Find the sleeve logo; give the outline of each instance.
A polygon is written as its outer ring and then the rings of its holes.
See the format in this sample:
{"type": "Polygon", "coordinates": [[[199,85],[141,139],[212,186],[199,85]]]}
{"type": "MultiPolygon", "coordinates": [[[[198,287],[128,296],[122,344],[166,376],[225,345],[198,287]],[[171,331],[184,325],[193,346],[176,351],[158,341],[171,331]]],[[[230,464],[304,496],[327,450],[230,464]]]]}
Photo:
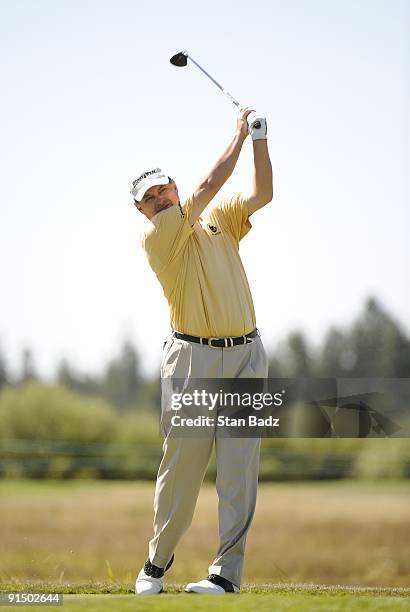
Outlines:
{"type": "Polygon", "coordinates": [[[208,222],[207,227],[212,234],[215,235],[222,233],[218,230],[217,226],[214,225],[208,222]]]}

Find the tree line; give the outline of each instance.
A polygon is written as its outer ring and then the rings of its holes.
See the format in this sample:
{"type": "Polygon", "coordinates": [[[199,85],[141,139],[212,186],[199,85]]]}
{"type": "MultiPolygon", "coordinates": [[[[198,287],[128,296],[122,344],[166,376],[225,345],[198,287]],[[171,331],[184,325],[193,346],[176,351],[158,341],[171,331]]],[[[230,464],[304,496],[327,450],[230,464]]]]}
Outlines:
{"type": "MultiPolygon", "coordinates": [[[[98,374],[93,376],[79,372],[65,359],[59,364],[52,384],[43,381],[37,370],[33,354],[28,349],[23,352],[21,370],[18,376],[10,377],[4,354],[0,359],[0,477],[61,478],[154,478],[161,458],[161,441],[159,429],[160,393],[160,377],[148,378],[143,376],[139,354],[134,345],[128,340],[98,374]]],[[[410,340],[400,324],[373,298],[369,298],[355,320],[343,330],[333,327],[326,333],[320,346],[312,347],[301,330],[290,333],[270,352],[270,378],[351,378],[370,377],[407,378],[410,374],[410,340]]],[[[261,449],[260,480],[364,478],[408,478],[410,474],[410,447],[408,438],[354,439],[264,438],[261,449]]],[[[206,478],[215,479],[216,465],[212,459],[206,478]]]]}
{"type": "MultiPolygon", "coordinates": [[[[315,377],[319,378],[338,377],[358,378],[363,377],[381,377],[398,378],[410,376],[410,339],[400,323],[373,297],[369,297],[355,320],[345,328],[331,327],[327,332],[320,346],[312,347],[303,331],[297,330],[290,333],[273,348],[269,355],[269,376],[281,378],[315,377]]],[[[109,361],[96,376],[80,372],[65,358],[60,362],[55,373],[55,383],[82,395],[101,397],[119,410],[127,410],[139,405],[159,407],[159,374],[151,380],[142,374],[140,356],[132,341],[126,340],[120,349],[118,354],[109,361]]],[[[33,354],[28,348],[23,351],[20,374],[14,378],[9,374],[6,358],[0,349],[0,387],[7,385],[15,386],[31,380],[42,380],[37,371],[33,354]]]]}

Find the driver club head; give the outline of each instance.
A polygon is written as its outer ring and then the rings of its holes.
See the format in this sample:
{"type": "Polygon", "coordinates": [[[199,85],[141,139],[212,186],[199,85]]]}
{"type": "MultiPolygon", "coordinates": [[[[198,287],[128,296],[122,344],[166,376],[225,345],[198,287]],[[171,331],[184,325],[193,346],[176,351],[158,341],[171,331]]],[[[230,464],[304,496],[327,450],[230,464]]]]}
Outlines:
{"type": "Polygon", "coordinates": [[[186,51],[182,51],[172,56],[170,59],[171,64],[178,67],[184,67],[187,65],[188,57],[186,51]]]}

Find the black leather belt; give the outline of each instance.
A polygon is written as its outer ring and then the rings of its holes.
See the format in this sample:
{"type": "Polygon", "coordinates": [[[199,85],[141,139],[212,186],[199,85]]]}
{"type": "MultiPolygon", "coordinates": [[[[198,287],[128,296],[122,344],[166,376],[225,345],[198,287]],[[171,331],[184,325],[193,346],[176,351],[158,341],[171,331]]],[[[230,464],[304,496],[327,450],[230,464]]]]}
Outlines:
{"type": "Polygon", "coordinates": [[[209,346],[213,348],[229,348],[238,345],[249,344],[247,343],[253,342],[253,338],[259,335],[257,328],[256,328],[251,332],[243,336],[229,337],[210,337],[210,338],[194,336],[174,331],[173,334],[176,338],[187,341],[209,346]]]}

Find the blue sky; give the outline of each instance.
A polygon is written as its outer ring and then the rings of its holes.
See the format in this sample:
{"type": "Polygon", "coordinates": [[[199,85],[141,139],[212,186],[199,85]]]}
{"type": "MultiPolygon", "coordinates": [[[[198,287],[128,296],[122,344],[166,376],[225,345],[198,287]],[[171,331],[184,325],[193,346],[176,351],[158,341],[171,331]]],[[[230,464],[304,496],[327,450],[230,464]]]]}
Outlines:
{"type": "MultiPolygon", "coordinates": [[[[180,70],[170,65],[169,56],[185,48],[241,102],[266,114],[275,188],[274,201],[252,217],[253,229],[241,244],[241,251],[254,299],[258,326],[268,349],[294,328],[304,329],[312,343],[318,343],[330,324],[346,325],[355,317],[369,293],[376,296],[410,331],[409,236],[409,117],[410,10],[408,1],[341,1],[208,2],[200,8],[195,3],[100,1],[4,1],[0,3],[0,43],[2,54],[0,112],[1,122],[0,161],[2,169],[1,228],[0,255],[3,261],[0,342],[13,367],[17,367],[20,351],[26,344],[33,348],[39,370],[50,377],[63,354],[79,369],[97,371],[128,335],[138,345],[146,373],[158,371],[163,338],[169,331],[167,304],[138,244],[145,220],[133,207],[128,189],[130,181],[143,170],[158,164],[176,179],[182,197],[187,196],[223,151],[236,125],[236,108],[192,65],[180,70]]],[[[249,189],[252,176],[252,146],[246,142],[235,172],[218,195],[249,189]]]]}

